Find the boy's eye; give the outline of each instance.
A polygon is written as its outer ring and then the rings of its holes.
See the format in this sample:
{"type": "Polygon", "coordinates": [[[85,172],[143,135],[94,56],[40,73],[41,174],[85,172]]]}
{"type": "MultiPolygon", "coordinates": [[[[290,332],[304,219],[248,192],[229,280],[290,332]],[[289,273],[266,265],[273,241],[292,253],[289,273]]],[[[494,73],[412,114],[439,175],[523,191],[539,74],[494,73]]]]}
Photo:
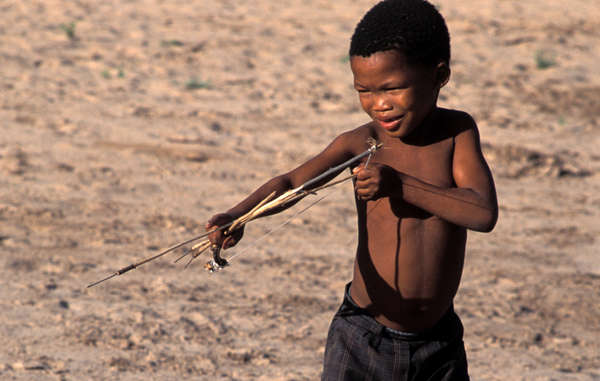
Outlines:
{"type": "MultiPolygon", "coordinates": [[[[380,92],[395,92],[400,91],[405,89],[405,87],[400,86],[396,86],[394,87],[387,87],[377,91],[380,92]]],[[[359,93],[364,94],[372,92],[370,91],[372,90],[361,88],[356,88],[356,91],[359,93]]]]}

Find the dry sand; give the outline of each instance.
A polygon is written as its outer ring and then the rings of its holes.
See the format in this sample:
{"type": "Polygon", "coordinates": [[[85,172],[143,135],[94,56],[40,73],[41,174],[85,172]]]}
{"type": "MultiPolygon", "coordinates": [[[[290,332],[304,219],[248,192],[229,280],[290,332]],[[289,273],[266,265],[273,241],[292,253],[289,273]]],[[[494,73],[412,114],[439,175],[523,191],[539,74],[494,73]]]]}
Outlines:
{"type": "MultiPolygon", "coordinates": [[[[219,274],[206,274],[199,260],[187,269],[172,263],[180,251],[89,290],[84,286],[120,268],[203,231],[206,219],[236,202],[271,176],[291,168],[320,151],[335,136],[366,121],[352,88],[346,53],[349,37],[357,20],[375,1],[330,0],[242,0],[0,1],[0,75],[2,136],[0,140],[0,317],[0,380],[318,380],[327,327],[351,273],[356,230],[351,187],[343,185],[280,231],[256,242],[269,228],[284,222],[294,211],[250,223],[232,266],[219,274]]],[[[597,0],[546,1],[438,0],[451,32],[453,47],[452,79],[441,95],[440,105],[470,111],[479,124],[486,154],[495,175],[500,203],[500,222],[491,234],[470,234],[463,282],[455,302],[466,328],[465,336],[472,380],[600,380],[600,69],[600,5],[597,0]]]]}

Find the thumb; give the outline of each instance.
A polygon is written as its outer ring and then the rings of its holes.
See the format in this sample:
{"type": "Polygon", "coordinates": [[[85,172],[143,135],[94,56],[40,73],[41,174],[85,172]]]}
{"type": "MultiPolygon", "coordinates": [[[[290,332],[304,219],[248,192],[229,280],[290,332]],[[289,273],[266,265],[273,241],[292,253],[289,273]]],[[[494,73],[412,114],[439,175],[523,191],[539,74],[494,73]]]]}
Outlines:
{"type": "Polygon", "coordinates": [[[223,242],[222,248],[227,249],[233,246],[237,243],[235,239],[232,237],[227,237],[223,242]]]}

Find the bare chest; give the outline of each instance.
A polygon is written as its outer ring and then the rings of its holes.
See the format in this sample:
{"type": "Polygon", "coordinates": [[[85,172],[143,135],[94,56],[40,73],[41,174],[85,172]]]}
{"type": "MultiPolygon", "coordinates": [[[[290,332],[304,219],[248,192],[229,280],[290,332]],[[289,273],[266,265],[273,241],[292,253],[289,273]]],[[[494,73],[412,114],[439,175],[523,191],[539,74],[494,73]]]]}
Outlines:
{"type": "Polygon", "coordinates": [[[431,144],[419,146],[415,145],[410,145],[398,142],[383,149],[378,152],[374,159],[378,162],[389,166],[399,171],[423,181],[439,187],[451,187],[454,183],[452,172],[452,161],[454,145],[451,137],[431,144]]]}

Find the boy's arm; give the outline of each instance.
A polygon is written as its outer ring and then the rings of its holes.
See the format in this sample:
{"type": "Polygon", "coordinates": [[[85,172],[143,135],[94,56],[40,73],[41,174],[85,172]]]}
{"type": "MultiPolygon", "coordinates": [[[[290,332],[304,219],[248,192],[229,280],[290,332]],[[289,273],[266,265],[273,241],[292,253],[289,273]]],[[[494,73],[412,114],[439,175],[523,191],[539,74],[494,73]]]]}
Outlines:
{"type": "Polygon", "coordinates": [[[370,171],[379,171],[380,185],[378,190],[366,192],[367,187],[360,181],[374,175],[359,172],[357,183],[357,195],[362,198],[367,199],[376,195],[388,195],[392,197],[400,197],[405,201],[454,224],[478,231],[487,232],[491,231],[496,224],[498,213],[496,193],[492,175],[481,151],[478,131],[474,121],[470,117],[463,120],[462,131],[455,138],[452,172],[456,187],[443,188],[427,183],[407,174],[398,172],[389,167],[373,165],[370,171]]]}
{"type": "MultiPolygon", "coordinates": [[[[261,201],[273,192],[276,192],[276,197],[285,192],[299,186],[329,169],[349,159],[355,154],[351,151],[352,131],[339,136],[319,154],[293,170],[287,173],[274,177],[261,186],[241,202],[224,213],[213,216],[206,224],[206,229],[209,230],[226,224],[245,214],[261,201]]],[[[244,230],[240,229],[229,237],[224,237],[221,231],[210,234],[209,239],[216,244],[220,244],[224,249],[234,246],[241,238],[244,230]]],[[[310,188],[324,184],[339,174],[338,171],[310,188]]],[[[289,203],[273,213],[278,213],[292,206],[295,203],[289,203]]]]}

